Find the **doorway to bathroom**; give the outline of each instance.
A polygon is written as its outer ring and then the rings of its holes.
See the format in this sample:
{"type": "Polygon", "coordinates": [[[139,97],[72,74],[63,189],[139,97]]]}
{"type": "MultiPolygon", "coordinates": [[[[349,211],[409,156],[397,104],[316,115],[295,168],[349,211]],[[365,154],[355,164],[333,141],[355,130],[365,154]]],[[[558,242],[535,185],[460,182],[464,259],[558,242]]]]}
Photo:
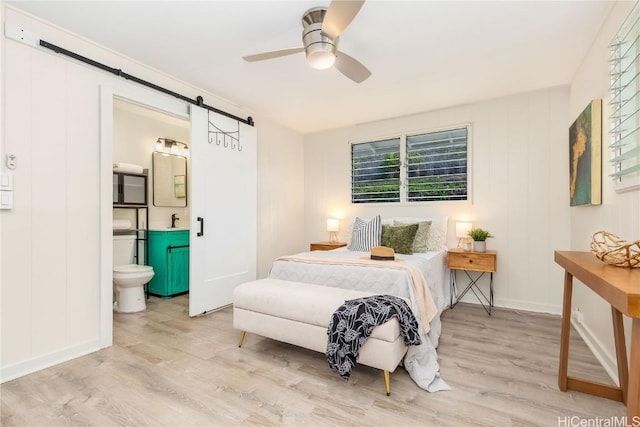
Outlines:
{"type": "MultiPolygon", "coordinates": [[[[113,218],[114,230],[114,259],[121,263],[150,266],[154,270],[145,288],[149,295],[165,299],[189,292],[189,191],[188,184],[190,129],[190,121],[119,98],[113,100],[113,142],[114,198],[113,218]],[[124,182],[137,180],[138,186],[129,186],[132,190],[130,195],[126,194],[127,185],[115,185],[116,176],[124,182]],[[123,242],[130,238],[136,240],[133,252],[123,242]],[[125,189],[117,201],[115,196],[117,189],[125,189]]],[[[143,310],[145,306],[144,293],[140,287],[133,291],[114,280],[114,310],[124,313],[143,310]]]]}
{"type": "MultiPolygon", "coordinates": [[[[190,219],[188,202],[183,206],[155,206],[152,193],[153,175],[152,157],[158,138],[171,138],[189,145],[190,139],[190,107],[185,103],[154,92],[125,83],[112,86],[101,86],[100,109],[100,154],[101,268],[100,293],[100,347],[112,346],[114,322],[114,223],[118,223],[120,227],[147,230],[155,227],[164,228],[171,224],[172,217],[179,226],[181,219],[187,230],[190,219]],[[114,209],[114,168],[116,164],[125,168],[136,168],[132,176],[142,176],[146,182],[143,193],[146,193],[146,203],[135,202],[132,209],[114,209]],[[147,209],[138,209],[141,205],[147,209]]],[[[148,264],[147,238],[145,233],[135,233],[137,242],[132,263],[139,264],[148,264]]],[[[185,166],[184,182],[179,194],[185,193],[185,203],[188,196],[189,171],[185,166]]],[[[117,205],[127,205],[126,201],[117,205]]]]}
{"type": "MultiPolygon", "coordinates": [[[[159,114],[188,124],[188,143],[191,154],[184,178],[173,176],[173,184],[170,188],[177,199],[185,195],[187,204],[181,214],[179,206],[154,206],[152,194],[149,208],[164,208],[164,214],[154,215],[150,213],[147,223],[148,228],[166,231],[172,220],[180,227],[189,227],[189,292],[188,296],[189,316],[197,316],[231,304],[233,289],[239,284],[256,278],[257,205],[257,131],[251,124],[241,123],[236,119],[144,89],[126,84],[115,87],[101,86],[101,136],[100,157],[101,231],[100,342],[103,347],[111,345],[113,340],[113,229],[112,176],[119,134],[116,107],[121,100],[127,102],[118,106],[126,114],[131,113],[127,109],[137,107],[142,116],[159,114]]],[[[151,153],[159,143],[183,137],[158,136],[156,127],[145,145],[124,133],[122,138],[133,155],[152,157],[151,153]]],[[[132,127],[139,126],[141,119],[137,117],[129,122],[132,127]]]]}

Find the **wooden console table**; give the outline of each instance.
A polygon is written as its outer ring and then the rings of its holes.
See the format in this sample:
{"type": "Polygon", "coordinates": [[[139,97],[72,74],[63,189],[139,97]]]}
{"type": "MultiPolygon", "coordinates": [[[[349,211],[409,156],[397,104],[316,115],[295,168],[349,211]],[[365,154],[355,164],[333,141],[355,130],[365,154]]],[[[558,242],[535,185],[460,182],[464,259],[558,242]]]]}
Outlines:
{"type": "Polygon", "coordinates": [[[565,269],[561,340],[559,370],[559,387],[561,391],[572,390],[623,402],[627,405],[627,423],[638,419],[640,403],[640,270],[612,266],[602,262],[589,252],[555,251],[555,262],[565,269]],[[612,386],[567,376],[573,277],[577,278],[611,305],[612,318],[618,369],[619,387],[612,386]],[[628,365],[624,333],[622,313],[632,318],[630,365],[628,365]]]}

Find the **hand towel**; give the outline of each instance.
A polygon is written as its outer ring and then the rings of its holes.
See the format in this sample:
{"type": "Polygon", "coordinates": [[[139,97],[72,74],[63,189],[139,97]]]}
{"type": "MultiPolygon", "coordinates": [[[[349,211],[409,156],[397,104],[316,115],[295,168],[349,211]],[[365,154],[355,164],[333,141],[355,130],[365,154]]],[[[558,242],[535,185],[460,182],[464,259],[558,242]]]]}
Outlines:
{"type": "Polygon", "coordinates": [[[113,163],[113,170],[117,172],[130,173],[138,174],[142,174],[144,169],[143,167],[138,165],[126,163],[113,163]]]}

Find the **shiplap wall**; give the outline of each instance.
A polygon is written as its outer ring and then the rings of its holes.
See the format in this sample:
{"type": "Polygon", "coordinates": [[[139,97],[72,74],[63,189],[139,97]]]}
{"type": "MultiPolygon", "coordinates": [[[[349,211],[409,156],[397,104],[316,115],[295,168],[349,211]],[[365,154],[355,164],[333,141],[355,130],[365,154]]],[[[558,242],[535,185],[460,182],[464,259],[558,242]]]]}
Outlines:
{"type": "Polygon", "coordinates": [[[263,278],[268,276],[273,261],[276,257],[300,252],[305,249],[304,228],[304,151],[303,136],[291,130],[264,120],[258,127],[258,195],[257,278],[263,278]],[[270,140],[268,145],[261,142],[266,139],[270,140]]]}
{"type": "MultiPolygon", "coordinates": [[[[16,154],[18,166],[14,172],[15,209],[1,211],[0,262],[0,337],[1,341],[0,380],[5,381],[98,349],[100,345],[100,284],[103,259],[110,265],[111,256],[101,253],[100,204],[100,86],[128,87],[132,84],[44,49],[32,47],[2,36],[4,114],[1,120],[5,130],[1,154],[16,154]]],[[[303,178],[300,168],[283,169],[281,162],[264,162],[281,156],[294,164],[302,164],[302,136],[254,114],[258,129],[258,181],[267,183],[271,193],[262,195],[258,213],[260,230],[282,229],[286,223],[286,231],[278,234],[268,232],[261,236],[258,248],[262,271],[268,271],[269,262],[289,248],[279,242],[283,236],[292,240],[291,247],[301,248],[304,234],[302,211],[303,196],[301,185],[303,178]],[[262,220],[261,209],[269,208],[269,218],[262,220]]],[[[198,88],[189,85],[28,15],[0,2],[5,21],[20,26],[46,40],[191,97],[202,95],[207,103],[241,116],[252,115],[240,108],[198,88]]]]}
{"type": "Polygon", "coordinates": [[[495,305],[532,310],[559,313],[562,300],[562,271],[553,263],[553,250],[569,248],[568,155],[567,135],[568,87],[557,87],[468,105],[313,134],[305,137],[305,236],[308,241],[327,240],[326,218],[342,216],[340,238],[345,241],[348,219],[355,215],[370,217],[380,212],[383,217],[402,216],[449,216],[449,246],[455,246],[455,220],[472,220],[474,225],[489,229],[495,238],[488,240],[488,248],[498,250],[498,272],[494,275],[495,305]],[[434,129],[471,122],[472,176],[472,202],[425,203],[414,205],[350,205],[350,141],[371,140],[400,133],[434,129]]]}
{"type": "MultiPolygon", "coordinates": [[[[608,87],[610,83],[609,74],[609,54],[608,45],[635,2],[618,2],[614,8],[599,33],[572,82],[570,96],[569,121],[573,122],[592,99],[603,99],[603,148],[602,152],[603,170],[602,205],[596,206],[575,207],[570,209],[571,227],[571,250],[588,251],[592,234],[600,230],[607,230],[629,241],[640,240],[640,190],[616,194],[612,180],[608,179],[610,153],[607,147],[609,143],[608,133],[610,125],[607,119],[610,114],[608,87]]],[[[583,323],[575,325],[579,332],[613,378],[617,378],[617,372],[610,306],[589,289],[581,285],[574,285],[573,298],[573,308],[580,308],[584,318],[583,323]]],[[[630,320],[625,318],[626,339],[630,339],[630,320]]]]}

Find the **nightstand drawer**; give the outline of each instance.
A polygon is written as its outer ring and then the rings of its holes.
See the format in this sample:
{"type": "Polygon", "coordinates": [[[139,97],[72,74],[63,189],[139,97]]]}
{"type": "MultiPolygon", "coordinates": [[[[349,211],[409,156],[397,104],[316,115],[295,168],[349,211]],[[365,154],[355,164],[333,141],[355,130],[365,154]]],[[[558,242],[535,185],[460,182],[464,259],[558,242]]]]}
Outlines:
{"type": "Polygon", "coordinates": [[[456,269],[473,271],[494,272],[496,271],[496,256],[495,252],[487,252],[483,253],[475,252],[452,252],[451,250],[448,254],[448,267],[451,269],[456,269]]]}

